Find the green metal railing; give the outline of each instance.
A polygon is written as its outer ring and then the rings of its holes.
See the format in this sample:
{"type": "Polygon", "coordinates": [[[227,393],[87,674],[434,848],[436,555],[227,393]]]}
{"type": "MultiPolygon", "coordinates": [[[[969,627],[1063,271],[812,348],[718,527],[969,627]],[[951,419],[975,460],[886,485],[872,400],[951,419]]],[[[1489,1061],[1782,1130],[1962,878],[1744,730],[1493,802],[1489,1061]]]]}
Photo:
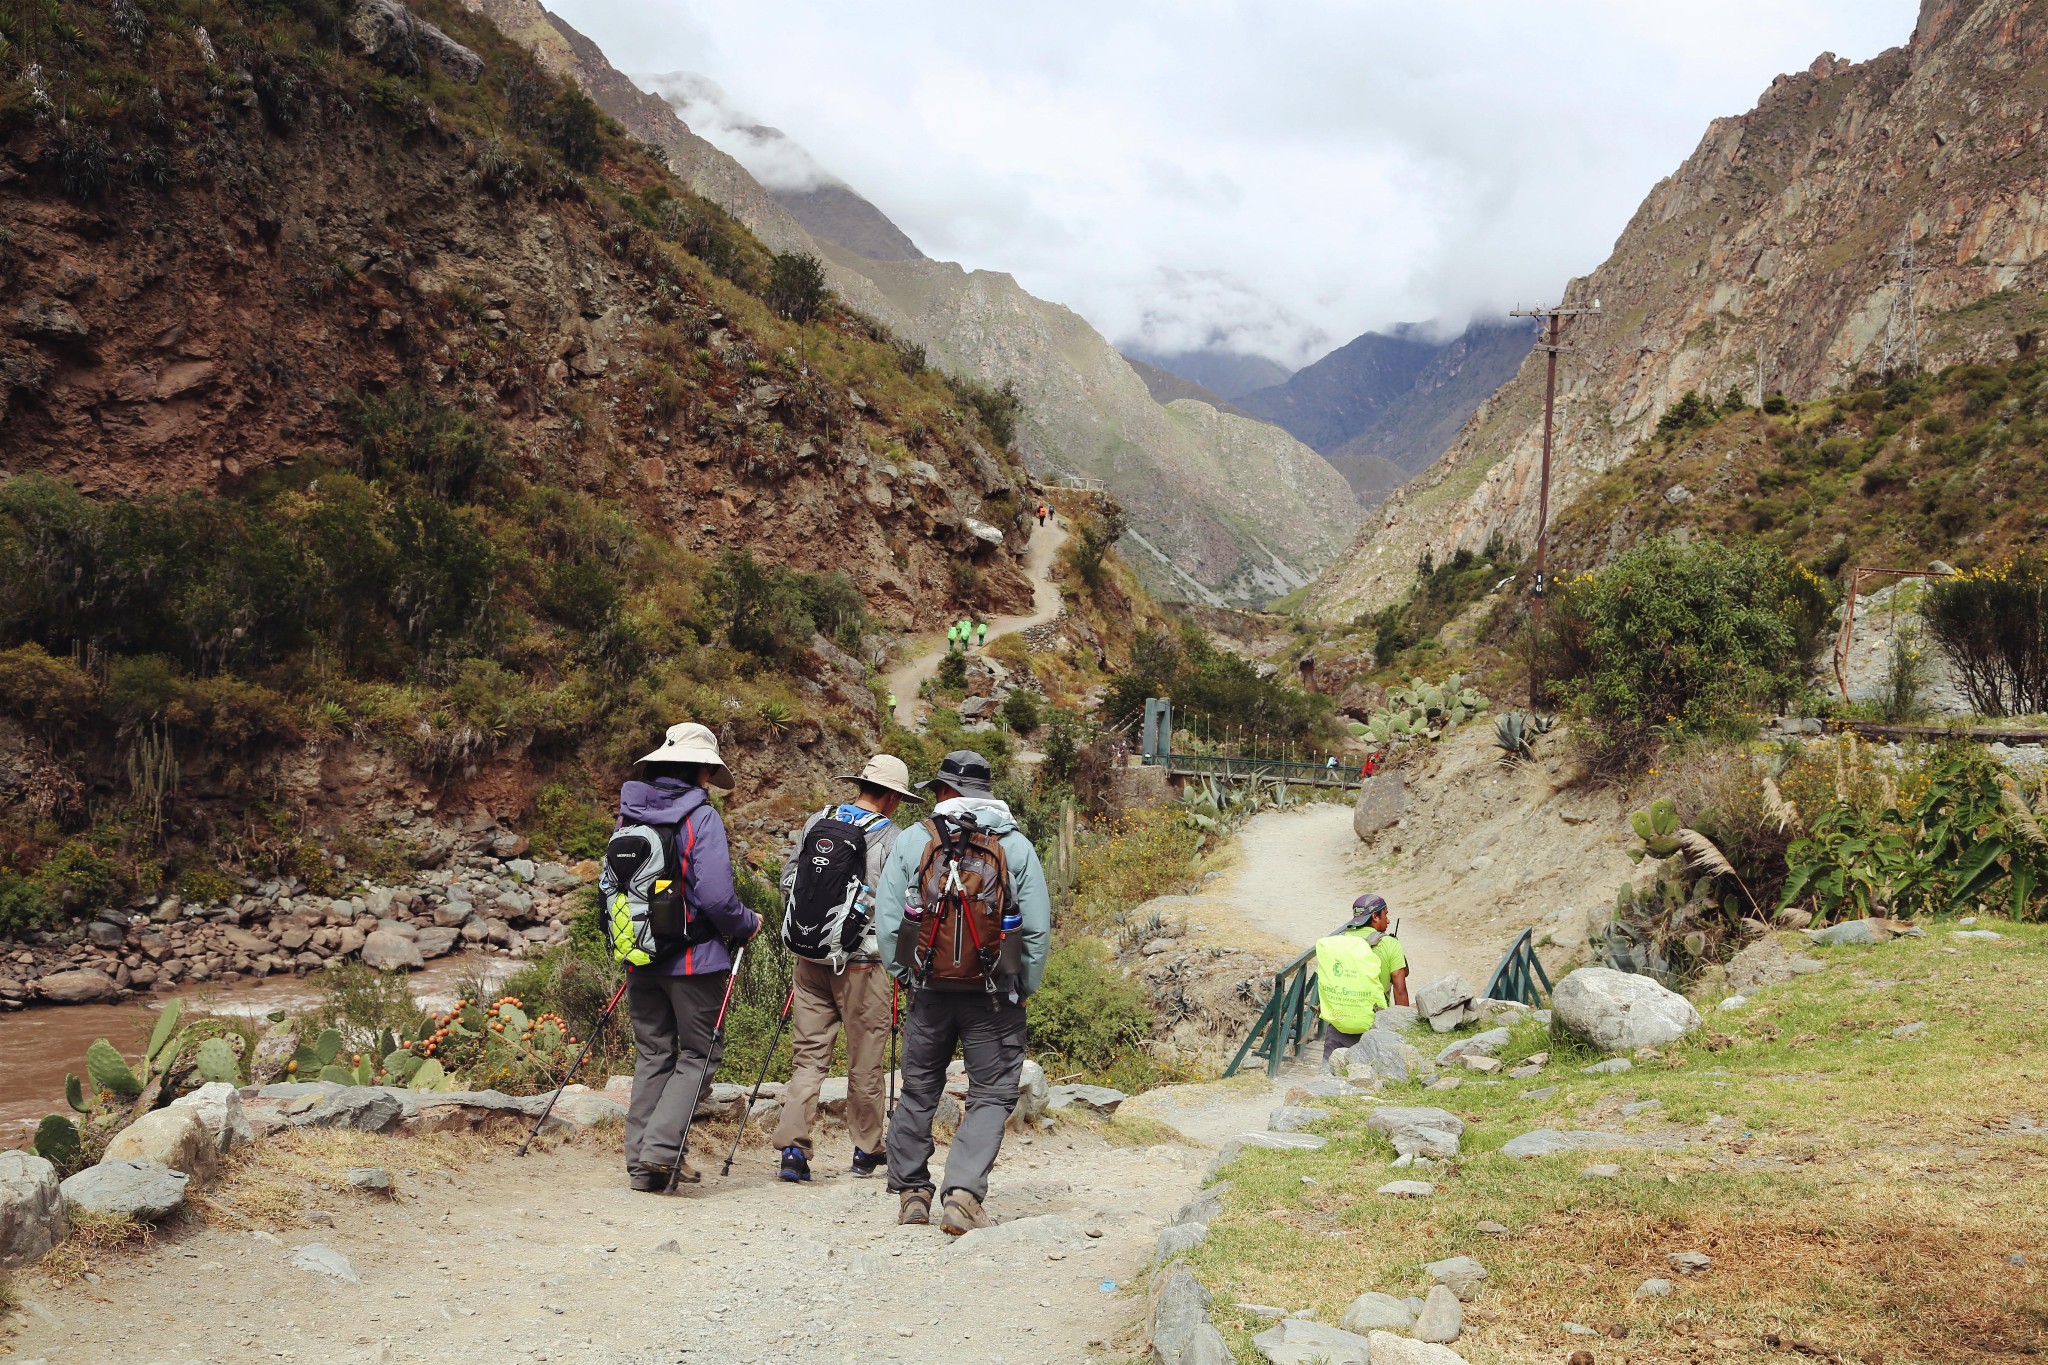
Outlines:
{"type": "Polygon", "coordinates": [[[1481,998],[1513,1000],[1535,1007],[1542,1007],[1544,997],[1552,990],[1552,984],[1535,950],[1532,929],[1524,930],[1506,952],[1487,982],[1481,998]]]}
{"type": "Polygon", "coordinates": [[[1300,1054],[1302,1044],[1321,1027],[1318,992],[1313,969],[1315,954],[1311,948],[1279,970],[1274,976],[1271,996],[1250,1033],[1223,1075],[1235,1075],[1248,1056],[1264,1060],[1269,1078],[1277,1075],[1282,1065],[1300,1054]]]}

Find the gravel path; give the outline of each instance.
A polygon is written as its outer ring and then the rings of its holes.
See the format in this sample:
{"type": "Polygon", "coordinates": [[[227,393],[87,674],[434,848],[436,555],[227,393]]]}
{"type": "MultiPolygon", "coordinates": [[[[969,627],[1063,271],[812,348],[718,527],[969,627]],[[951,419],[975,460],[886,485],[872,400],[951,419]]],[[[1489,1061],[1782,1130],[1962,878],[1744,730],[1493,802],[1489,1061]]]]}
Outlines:
{"type": "MultiPolygon", "coordinates": [[[[29,1317],[11,1346],[21,1365],[183,1365],[289,1361],[404,1365],[488,1361],[824,1363],[948,1359],[1009,1365],[1118,1359],[1142,1347],[1143,1288],[1158,1231],[1197,1186],[1210,1154],[1195,1143],[1115,1147],[1072,1123],[1057,1134],[1007,1139],[987,1204],[1000,1227],[956,1241],[933,1228],[898,1228],[885,1185],[844,1175],[850,1151],[842,1131],[821,1133],[818,1182],[806,1188],[778,1184],[766,1148],[744,1151],[733,1173],[669,1200],[626,1190],[613,1135],[522,1159],[495,1157],[450,1175],[400,1177],[400,1199],[334,1206],[337,1224],[260,1234],[207,1227],[167,1228],[147,1251],[108,1258],[97,1282],[53,1289],[31,1271],[15,1277],[29,1317]],[[314,1242],[345,1255],[361,1282],[347,1283],[293,1267],[294,1254],[314,1242]]],[[[1274,1093],[1262,1084],[1186,1088],[1208,1141],[1263,1126],[1274,1093]]],[[[1147,1112],[1171,1122],[1172,1097],[1153,1092],[1165,1104],[1147,1112]]]]}
{"type": "MultiPolygon", "coordinates": [[[[1056,523],[1034,528],[1025,553],[1024,568],[1034,590],[1033,610],[1028,614],[989,618],[989,639],[1025,630],[1057,618],[1062,604],[1057,585],[1052,581],[1051,572],[1056,553],[1068,538],[1068,532],[1056,523]]],[[[911,648],[922,651],[886,674],[886,689],[897,698],[896,719],[905,728],[915,728],[917,693],[923,682],[934,676],[947,651],[943,630],[911,639],[911,648]]]]}

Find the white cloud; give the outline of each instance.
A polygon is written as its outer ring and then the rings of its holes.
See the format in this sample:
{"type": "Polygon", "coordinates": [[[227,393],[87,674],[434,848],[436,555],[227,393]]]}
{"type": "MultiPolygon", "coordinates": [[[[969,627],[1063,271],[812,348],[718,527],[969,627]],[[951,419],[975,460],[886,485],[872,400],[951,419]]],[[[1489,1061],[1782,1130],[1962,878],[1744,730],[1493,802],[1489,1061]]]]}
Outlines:
{"type": "MultiPolygon", "coordinates": [[[[782,0],[743,6],[716,0],[557,0],[562,17],[597,40],[622,70],[699,72],[729,92],[727,108],[783,130],[817,165],[773,159],[789,148],[756,147],[771,175],[837,175],[875,202],[930,255],[1013,273],[1031,291],[1074,307],[1108,335],[1172,349],[1221,339],[1293,364],[1367,329],[1554,298],[1565,280],[1598,264],[1648,189],[1692,151],[1711,117],[1746,111],[1777,72],[1802,69],[1824,48],[1860,60],[1907,39],[1916,0],[1718,0],[1710,5],[1643,4],[1641,0],[1459,0],[1431,5],[1337,0],[1126,0],[1120,5],[1049,0],[1026,6],[907,0],[782,0]]],[[[725,112],[715,141],[739,138],[745,119],[725,112]]]]}

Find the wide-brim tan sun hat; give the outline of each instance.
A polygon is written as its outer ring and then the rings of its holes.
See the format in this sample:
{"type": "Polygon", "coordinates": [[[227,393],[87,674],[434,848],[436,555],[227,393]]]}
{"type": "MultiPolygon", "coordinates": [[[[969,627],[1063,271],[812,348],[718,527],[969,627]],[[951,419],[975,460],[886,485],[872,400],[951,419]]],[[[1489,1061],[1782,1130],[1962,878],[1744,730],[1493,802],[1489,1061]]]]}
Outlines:
{"type": "Polygon", "coordinates": [[[709,770],[707,778],[711,785],[730,792],[734,786],[732,774],[720,755],[716,736],[710,729],[700,723],[684,722],[670,727],[661,746],[636,761],[643,762],[695,763],[705,765],[709,770]]]}
{"type": "Polygon", "coordinates": [[[913,800],[925,799],[911,787],[909,771],[905,762],[896,756],[888,754],[877,754],[872,757],[858,775],[841,775],[838,780],[870,783],[887,789],[913,800]]]}

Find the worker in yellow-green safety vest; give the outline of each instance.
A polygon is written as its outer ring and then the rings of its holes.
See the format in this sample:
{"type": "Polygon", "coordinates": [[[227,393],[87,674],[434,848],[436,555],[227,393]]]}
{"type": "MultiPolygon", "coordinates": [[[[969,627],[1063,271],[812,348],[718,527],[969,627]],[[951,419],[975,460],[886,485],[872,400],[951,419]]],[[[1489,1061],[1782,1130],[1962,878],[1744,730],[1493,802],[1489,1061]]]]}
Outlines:
{"type": "Polygon", "coordinates": [[[1406,1004],[1407,963],[1399,941],[1385,932],[1388,908],[1383,898],[1368,893],[1356,898],[1351,918],[1334,934],[1318,941],[1315,946],[1320,1013],[1324,1024],[1324,1062],[1338,1048],[1354,1045],[1371,1026],[1376,1012],[1387,1005],[1390,984],[1402,1004],[1406,1004]]]}

